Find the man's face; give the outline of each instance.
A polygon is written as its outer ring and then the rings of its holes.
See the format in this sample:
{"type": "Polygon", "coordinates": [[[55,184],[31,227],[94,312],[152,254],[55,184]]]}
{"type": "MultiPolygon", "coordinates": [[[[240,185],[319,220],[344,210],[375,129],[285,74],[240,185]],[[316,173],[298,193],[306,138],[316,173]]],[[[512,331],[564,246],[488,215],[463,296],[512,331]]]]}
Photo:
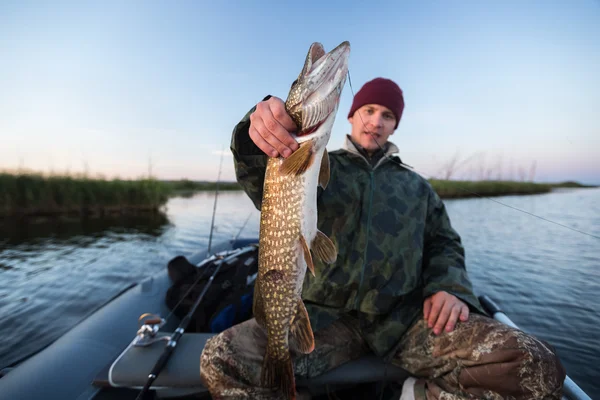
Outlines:
{"type": "Polygon", "coordinates": [[[389,136],[393,134],[395,129],[396,119],[391,110],[383,106],[375,104],[367,104],[357,109],[352,117],[348,119],[352,126],[351,136],[354,141],[361,146],[368,152],[372,152],[379,149],[378,142],[381,147],[387,142],[389,136]]]}

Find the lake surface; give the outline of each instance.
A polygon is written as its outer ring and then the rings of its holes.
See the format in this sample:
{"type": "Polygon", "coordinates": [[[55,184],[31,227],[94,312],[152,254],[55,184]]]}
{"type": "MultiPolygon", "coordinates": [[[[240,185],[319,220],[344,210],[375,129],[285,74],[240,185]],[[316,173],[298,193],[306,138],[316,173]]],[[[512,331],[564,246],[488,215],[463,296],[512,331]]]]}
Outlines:
{"type": "MultiPolygon", "coordinates": [[[[462,237],[467,256],[467,267],[478,294],[489,294],[516,324],[555,346],[571,378],[593,398],[600,397],[599,367],[600,363],[600,310],[597,299],[600,292],[600,239],[584,235],[505,206],[513,207],[600,237],[600,189],[574,189],[533,196],[514,196],[485,199],[446,200],[446,204],[453,224],[462,237]]],[[[106,220],[0,225],[0,368],[9,365],[54,340],[96,308],[131,284],[164,269],[170,259],[180,254],[188,256],[208,245],[214,198],[212,193],[201,193],[188,198],[174,198],[169,201],[165,214],[153,217],[106,220]]],[[[248,221],[241,233],[242,237],[258,237],[259,214],[243,192],[226,192],[219,195],[213,241],[227,240],[237,235],[248,217],[248,221]]]]}

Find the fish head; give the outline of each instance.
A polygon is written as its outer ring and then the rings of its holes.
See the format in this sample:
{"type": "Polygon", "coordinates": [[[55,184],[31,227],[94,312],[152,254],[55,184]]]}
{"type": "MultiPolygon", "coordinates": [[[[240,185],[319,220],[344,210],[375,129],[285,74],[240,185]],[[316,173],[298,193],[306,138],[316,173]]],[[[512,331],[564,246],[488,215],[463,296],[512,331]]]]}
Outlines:
{"type": "Polygon", "coordinates": [[[309,140],[316,138],[321,142],[327,143],[339,104],[341,93],[346,81],[350,48],[349,42],[345,41],[329,52],[325,52],[322,43],[313,43],[310,47],[304,65],[297,79],[292,85],[285,104],[286,110],[299,128],[295,136],[298,142],[309,140]]]}

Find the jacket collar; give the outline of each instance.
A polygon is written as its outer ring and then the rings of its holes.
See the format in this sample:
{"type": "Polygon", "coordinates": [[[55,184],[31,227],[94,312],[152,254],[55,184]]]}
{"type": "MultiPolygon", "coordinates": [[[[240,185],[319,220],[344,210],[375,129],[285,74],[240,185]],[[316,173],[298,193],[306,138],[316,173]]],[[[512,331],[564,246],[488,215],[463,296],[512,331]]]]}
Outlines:
{"type": "MultiPolygon", "coordinates": [[[[367,164],[371,165],[370,161],[365,157],[358,147],[359,145],[356,144],[351,140],[350,135],[346,135],[346,137],[342,147],[342,149],[350,153],[363,159],[367,164]]],[[[384,151],[384,155],[380,158],[375,167],[379,165],[390,156],[394,154],[399,152],[399,148],[393,143],[388,141],[383,147],[384,151]]]]}

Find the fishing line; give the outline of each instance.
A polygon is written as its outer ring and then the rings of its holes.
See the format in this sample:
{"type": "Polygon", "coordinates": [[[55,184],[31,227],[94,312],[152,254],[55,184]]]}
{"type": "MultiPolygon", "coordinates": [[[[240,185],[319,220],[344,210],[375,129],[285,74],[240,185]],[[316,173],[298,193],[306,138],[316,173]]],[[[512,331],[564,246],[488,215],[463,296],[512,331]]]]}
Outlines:
{"type": "MultiPolygon", "coordinates": [[[[600,236],[589,233],[557,222],[537,215],[532,213],[504,203],[462,187],[457,184],[457,188],[464,191],[479,197],[492,201],[496,203],[539,219],[582,234],[593,238],[600,239],[600,236]]],[[[402,162],[399,162],[386,154],[384,149],[379,143],[373,133],[368,130],[360,112],[358,114],[367,133],[369,133],[379,148],[384,152],[384,156],[389,160],[401,166],[412,170],[422,176],[432,176],[432,175],[420,171],[409,165],[402,162]]],[[[348,80],[352,95],[354,98],[354,93],[349,70],[348,71],[348,80]]]]}
{"type": "Polygon", "coordinates": [[[224,153],[224,149],[222,149],[221,154],[220,164],[217,181],[216,183],[215,196],[211,225],[208,246],[207,251],[207,255],[210,254],[213,234],[215,215],[216,211],[217,201],[219,190],[219,185],[222,167],[223,157],[224,153]]]}
{"type": "Polygon", "coordinates": [[[248,215],[244,223],[236,235],[235,237],[234,235],[233,241],[237,241],[242,232],[246,225],[253,213],[253,211],[251,211],[248,215]]]}

